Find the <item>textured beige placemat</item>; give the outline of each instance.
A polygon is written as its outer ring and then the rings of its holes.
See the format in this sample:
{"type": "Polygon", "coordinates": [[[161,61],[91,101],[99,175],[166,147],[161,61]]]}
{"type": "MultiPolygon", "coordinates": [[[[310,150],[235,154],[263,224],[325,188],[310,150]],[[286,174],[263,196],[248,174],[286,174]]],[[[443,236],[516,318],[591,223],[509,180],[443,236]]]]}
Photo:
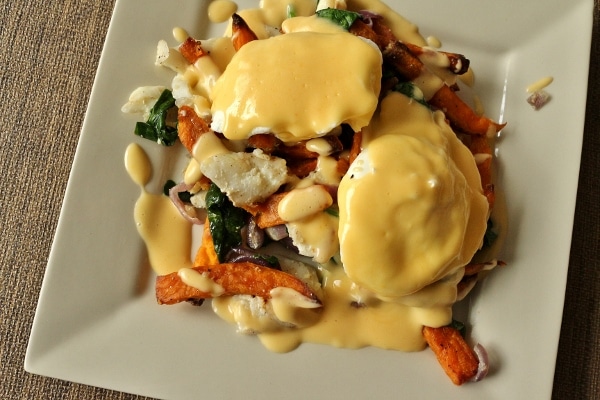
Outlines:
{"type": "Polygon", "coordinates": [[[24,356],[41,284],[84,114],[113,7],[113,1],[69,0],[58,2],[45,1],[1,1],[0,11],[0,268],[0,399],[125,399],[131,396],[28,374],[23,369],[24,356]]]}
{"type": "MultiPolygon", "coordinates": [[[[135,396],[28,374],[23,369],[23,360],[40,288],[87,102],[113,6],[113,1],[67,0],[61,2],[13,0],[1,0],[0,29],[0,369],[0,399],[140,399],[135,396]]],[[[581,175],[564,319],[556,373],[554,392],[557,399],[593,399],[600,391],[600,210],[599,206],[600,158],[600,77],[599,64],[600,44],[596,39],[593,49],[594,68],[591,73],[591,82],[581,175]]],[[[599,6],[596,0],[594,37],[598,37],[599,6]]]]}

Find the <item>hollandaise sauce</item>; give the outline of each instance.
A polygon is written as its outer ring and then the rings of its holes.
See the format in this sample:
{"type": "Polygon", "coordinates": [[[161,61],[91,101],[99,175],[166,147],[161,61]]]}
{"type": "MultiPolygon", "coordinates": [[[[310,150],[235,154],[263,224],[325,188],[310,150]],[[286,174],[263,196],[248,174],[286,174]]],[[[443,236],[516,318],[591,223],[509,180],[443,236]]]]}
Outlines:
{"type": "MultiPolygon", "coordinates": [[[[183,181],[191,185],[202,176],[201,165],[213,156],[237,151],[253,135],[271,133],[287,147],[301,142],[315,155],[316,168],[306,176],[289,178],[285,183],[286,194],[276,209],[298,251],[316,266],[320,280],[318,295],[322,305],[317,306],[290,288],[275,288],[270,299],[258,299],[276,318],[256,314],[238,297],[220,296],[224,289],[190,267],[191,224],[183,219],[166,196],[149,194],[145,189],[153,169],[141,146],[132,145],[127,149],[125,163],[132,180],[141,188],[135,208],[135,222],[147,246],[152,266],[159,275],[177,272],[185,283],[213,295],[212,308],[223,319],[237,325],[240,330],[255,333],[266,348],[276,352],[289,352],[305,341],[347,348],[375,347],[413,352],[425,348],[422,326],[440,327],[450,322],[464,268],[481,246],[490,209],[483,193],[475,159],[450,128],[441,111],[434,112],[417,101],[397,92],[381,93],[382,53],[373,42],[354,36],[332,23],[315,17],[315,0],[263,0],[259,9],[237,11],[259,38],[236,51],[231,48],[230,27],[224,37],[200,42],[211,53],[190,66],[173,81],[184,86],[188,97],[182,100],[199,114],[210,113],[211,131],[201,135],[193,148],[183,181]],[[346,171],[340,171],[325,136],[337,135],[342,124],[362,134],[362,151],[346,171]]],[[[396,37],[421,46],[428,44],[419,34],[417,27],[377,0],[349,0],[344,4],[351,10],[369,9],[384,16],[396,37]]],[[[212,1],[209,11],[212,21],[223,21],[238,9],[231,0],[212,1]]],[[[444,83],[443,79],[424,74],[419,79],[426,100],[444,83]]]]}

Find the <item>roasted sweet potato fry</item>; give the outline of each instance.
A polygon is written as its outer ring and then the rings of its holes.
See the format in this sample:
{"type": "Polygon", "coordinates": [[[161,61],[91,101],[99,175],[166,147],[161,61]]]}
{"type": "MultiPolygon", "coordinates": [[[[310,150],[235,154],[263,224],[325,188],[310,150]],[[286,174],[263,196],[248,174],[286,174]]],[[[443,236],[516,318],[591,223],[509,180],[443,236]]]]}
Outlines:
{"type": "Polygon", "coordinates": [[[438,328],[426,327],[423,328],[423,335],[429,346],[435,354],[440,364],[455,385],[460,385],[472,379],[477,373],[479,362],[474,352],[469,346],[461,335],[459,331],[452,327],[448,326],[438,328]]]}
{"type": "Polygon", "coordinates": [[[278,156],[287,160],[301,160],[314,158],[318,158],[319,154],[311,151],[307,149],[305,142],[299,142],[293,145],[282,145],[278,147],[275,153],[278,156]]]}
{"type": "MultiPolygon", "coordinates": [[[[319,153],[309,150],[306,141],[300,142],[293,145],[287,145],[273,135],[269,134],[257,134],[250,137],[247,142],[248,147],[260,149],[269,154],[285,159],[290,174],[295,175],[301,178],[305,177],[317,167],[317,161],[319,153]]],[[[337,136],[325,136],[320,139],[325,140],[330,147],[330,153],[337,153],[343,150],[343,144],[337,136]]]]}
{"type": "Polygon", "coordinates": [[[484,116],[479,116],[463,101],[459,98],[455,91],[446,85],[443,85],[433,96],[429,101],[431,105],[443,111],[453,127],[457,128],[461,132],[471,134],[487,136],[493,135],[502,129],[506,125],[497,123],[484,116]]]}
{"type": "Polygon", "coordinates": [[[435,50],[427,48],[427,49],[410,43],[406,43],[407,46],[411,53],[418,57],[424,55],[430,54],[441,55],[445,57],[448,61],[447,69],[451,72],[457,75],[461,75],[467,72],[469,68],[470,64],[470,60],[461,54],[442,51],[435,50]]]}
{"type": "Polygon", "coordinates": [[[249,137],[247,141],[247,145],[251,148],[260,149],[264,152],[268,154],[272,154],[281,145],[281,141],[278,138],[271,134],[266,133],[264,134],[256,134],[249,137]]]}
{"type": "Polygon", "coordinates": [[[257,225],[262,229],[283,224],[286,222],[278,215],[278,204],[288,192],[283,192],[281,193],[277,193],[270,196],[262,203],[245,206],[244,209],[255,217],[257,225]]]}
{"type": "Polygon", "coordinates": [[[461,280],[457,285],[457,297],[456,302],[460,301],[466,297],[475,286],[478,280],[477,275],[471,275],[469,276],[464,276],[461,280]]]}
{"type": "Polygon", "coordinates": [[[383,18],[372,18],[372,29],[376,34],[378,38],[378,43],[382,49],[388,46],[389,44],[398,40],[383,18]]]}
{"type": "Polygon", "coordinates": [[[425,67],[421,60],[410,51],[406,44],[399,41],[394,41],[384,48],[383,53],[384,60],[392,66],[405,80],[409,81],[416,80],[421,74],[425,67]]]}
{"type": "MultiPolygon", "coordinates": [[[[284,287],[292,289],[319,304],[321,303],[316,294],[311,290],[307,284],[290,274],[280,271],[248,262],[228,263],[206,266],[197,266],[192,268],[224,289],[220,296],[243,295],[259,296],[269,300],[271,290],[278,287],[284,287]]],[[[182,281],[177,272],[156,277],[156,296],[159,304],[174,304],[185,301],[204,299],[214,297],[213,293],[207,293],[187,285],[182,281]]]]}
{"type": "Polygon", "coordinates": [[[471,135],[470,140],[469,148],[475,157],[477,162],[477,167],[480,175],[482,187],[491,209],[494,205],[495,201],[495,191],[492,176],[492,150],[487,137],[482,135],[471,135]]]}
{"type": "Polygon", "coordinates": [[[349,164],[353,164],[352,163],[356,158],[361,151],[362,149],[362,131],[358,131],[360,132],[355,132],[353,138],[348,159],[349,164]]]}
{"type": "Polygon", "coordinates": [[[287,166],[290,174],[303,178],[310,174],[310,173],[316,169],[318,162],[318,158],[309,158],[309,159],[287,160],[287,166]]]}
{"type": "MultiPolygon", "coordinates": [[[[292,145],[282,145],[278,146],[274,154],[287,160],[317,158],[319,157],[319,153],[311,150],[307,147],[307,141],[303,141],[292,145]]],[[[319,138],[320,140],[324,140],[329,146],[330,154],[339,152],[339,151],[343,150],[343,145],[337,136],[330,135],[319,138]]]]}
{"type": "Polygon", "coordinates": [[[406,44],[396,39],[391,30],[384,24],[380,18],[373,18],[373,27],[370,27],[358,19],[353,23],[349,30],[350,33],[372,40],[379,47],[382,52],[385,62],[392,66],[406,80],[412,80],[418,78],[425,66],[416,55],[412,54],[406,44]]]}
{"type": "MultiPolygon", "coordinates": [[[[407,44],[397,40],[390,29],[381,18],[373,18],[373,27],[358,25],[353,31],[351,26],[350,32],[372,39],[372,31],[376,34],[377,38],[373,39],[381,49],[385,62],[392,67],[405,81],[415,81],[427,68],[417,55],[424,51],[418,46],[407,44]]],[[[485,135],[494,134],[503,128],[505,124],[498,124],[483,116],[478,115],[464,102],[458,97],[453,89],[444,84],[428,101],[431,105],[444,111],[448,119],[453,126],[463,133],[485,135]]],[[[456,73],[464,73],[468,68],[468,60],[462,55],[450,53],[445,53],[449,58],[451,70],[456,73]]]]}
{"type": "Polygon", "coordinates": [[[345,175],[349,168],[350,163],[349,163],[348,159],[343,158],[339,158],[337,161],[336,169],[338,174],[341,176],[345,175]]]}
{"type": "Polygon", "coordinates": [[[237,51],[244,45],[251,41],[258,39],[256,35],[250,28],[247,24],[242,17],[235,13],[232,16],[232,42],[235,50],[237,51]]]}
{"type": "Polygon", "coordinates": [[[353,34],[370,40],[374,42],[381,50],[386,46],[385,39],[381,37],[370,27],[360,19],[356,19],[349,29],[349,32],[353,34]]]}
{"type": "Polygon", "coordinates": [[[203,231],[201,246],[199,248],[196,254],[194,261],[194,266],[206,266],[215,265],[219,263],[218,255],[215,250],[214,245],[213,239],[210,232],[208,217],[205,221],[203,231]]]}
{"type": "MultiPolygon", "coordinates": [[[[406,42],[404,43],[412,54],[418,57],[429,51],[445,56],[448,60],[448,65],[447,69],[455,74],[460,75],[466,73],[469,67],[470,62],[464,55],[430,49],[426,49],[420,46],[406,42]]],[[[382,18],[372,18],[372,30],[376,35],[378,39],[373,40],[378,44],[382,50],[391,43],[397,40],[389,27],[387,26],[382,18]]],[[[365,31],[364,27],[361,32],[365,31]]]]}
{"type": "Polygon", "coordinates": [[[208,54],[202,47],[199,41],[196,40],[189,36],[179,47],[179,51],[190,64],[193,64],[201,57],[208,54]]]}
{"type": "Polygon", "coordinates": [[[191,152],[199,136],[209,131],[210,127],[206,121],[197,115],[195,111],[190,107],[184,105],[179,108],[178,113],[178,135],[180,140],[186,149],[191,152]]]}

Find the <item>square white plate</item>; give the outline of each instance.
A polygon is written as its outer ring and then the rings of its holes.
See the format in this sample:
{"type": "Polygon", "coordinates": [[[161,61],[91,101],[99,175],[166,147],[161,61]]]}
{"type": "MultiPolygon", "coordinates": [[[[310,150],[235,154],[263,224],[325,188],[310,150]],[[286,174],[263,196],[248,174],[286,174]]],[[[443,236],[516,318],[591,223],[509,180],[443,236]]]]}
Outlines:
{"type": "MultiPolygon", "coordinates": [[[[106,388],[163,398],[426,398],[465,399],[550,398],[563,304],[581,150],[592,25],[593,0],[551,0],[486,2],[467,0],[448,2],[391,0],[387,3],[420,26],[422,35],[440,37],[446,49],[466,54],[477,74],[476,89],[492,118],[508,121],[497,148],[500,185],[506,194],[509,214],[509,235],[502,256],[509,266],[495,271],[471,297],[469,310],[473,336],[487,347],[495,367],[483,382],[454,387],[429,351],[408,354],[375,349],[345,350],[307,344],[288,354],[273,354],[264,349],[256,338],[241,336],[206,308],[156,306],[144,246],[137,234],[131,213],[139,191],[124,172],[124,151],[128,144],[137,140],[151,156],[154,164],[171,170],[177,150],[165,152],[149,142],[133,136],[134,119],[119,112],[132,89],[142,85],[169,84],[171,73],[153,66],[156,42],[160,39],[171,41],[172,27],[182,26],[198,39],[221,35],[224,26],[208,25],[206,0],[118,0],[100,63],[45,276],[24,366],[29,372],[106,388]],[[538,112],[525,103],[527,85],[547,75],[555,78],[549,89],[553,100],[538,112]]],[[[243,9],[256,3],[246,0],[239,5],[243,9]]]]}

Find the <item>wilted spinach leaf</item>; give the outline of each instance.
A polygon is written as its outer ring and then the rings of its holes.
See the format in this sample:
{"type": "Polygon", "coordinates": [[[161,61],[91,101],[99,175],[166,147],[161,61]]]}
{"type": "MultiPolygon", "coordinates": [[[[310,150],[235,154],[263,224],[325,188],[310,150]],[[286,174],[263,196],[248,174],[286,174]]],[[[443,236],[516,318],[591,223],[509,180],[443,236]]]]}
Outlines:
{"type": "Polygon", "coordinates": [[[210,232],[213,239],[215,250],[218,256],[220,262],[224,262],[225,257],[231,249],[238,246],[242,243],[241,230],[246,221],[247,213],[242,209],[235,207],[224,193],[213,183],[210,187],[206,195],[206,206],[209,223],[210,232]]]}

